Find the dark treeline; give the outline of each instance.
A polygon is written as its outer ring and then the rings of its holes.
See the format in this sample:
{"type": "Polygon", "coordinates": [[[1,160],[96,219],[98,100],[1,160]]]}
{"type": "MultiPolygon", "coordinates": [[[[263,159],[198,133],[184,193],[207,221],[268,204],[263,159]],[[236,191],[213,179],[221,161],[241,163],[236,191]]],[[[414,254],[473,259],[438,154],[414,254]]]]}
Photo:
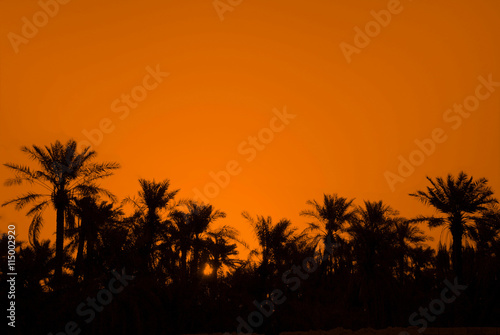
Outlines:
{"type": "MultiPolygon", "coordinates": [[[[88,148],[78,153],[75,141],[42,147],[34,146],[22,148],[35,165],[4,164],[14,172],[7,185],[31,184],[31,192],[10,199],[4,203],[25,211],[30,219],[28,241],[18,241],[16,264],[16,331],[20,334],[72,333],[68,329],[82,329],[81,334],[169,334],[249,331],[271,334],[292,330],[402,326],[433,327],[462,326],[500,326],[500,210],[486,179],[477,179],[462,173],[441,178],[428,178],[428,188],[408,195],[436,210],[436,216],[405,218],[383,201],[365,201],[357,206],[352,200],[333,193],[308,201],[299,211],[310,222],[305,230],[299,232],[290,221],[243,212],[243,216],[253,228],[258,247],[251,251],[234,226],[224,224],[225,212],[210,205],[179,198],[168,181],[140,180],[137,194],[121,201],[98,183],[119,168],[117,163],[96,162],[96,153],[88,148]],[[437,251],[426,244],[430,239],[422,230],[424,226],[446,228],[452,238],[450,247],[439,243],[437,251]],[[50,211],[56,212],[55,241],[43,240],[40,236],[45,214],[50,211]],[[238,250],[248,250],[249,257],[239,255],[238,250]]],[[[8,234],[1,239],[2,260],[0,266],[2,295],[8,295],[7,254],[8,234]]]]}

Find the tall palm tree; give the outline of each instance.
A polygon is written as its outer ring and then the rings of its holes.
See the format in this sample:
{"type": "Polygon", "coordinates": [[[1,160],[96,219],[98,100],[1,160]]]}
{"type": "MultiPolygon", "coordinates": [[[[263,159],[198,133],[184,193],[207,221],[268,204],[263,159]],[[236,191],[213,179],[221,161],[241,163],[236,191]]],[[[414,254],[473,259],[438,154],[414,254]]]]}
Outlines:
{"type": "MultiPolygon", "coordinates": [[[[351,222],[357,214],[352,206],[353,199],[349,200],[336,194],[331,195],[327,194],[324,194],[322,203],[319,203],[315,200],[310,200],[306,202],[313,209],[301,211],[300,215],[313,218],[317,220],[317,222],[308,223],[307,231],[315,232],[316,234],[314,238],[315,243],[322,242],[324,247],[333,241],[340,242],[339,232],[343,229],[345,224],[351,222]]],[[[329,253],[329,260],[327,268],[328,273],[331,273],[333,268],[333,253],[329,253]]]]}
{"type": "Polygon", "coordinates": [[[175,252],[178,256],[180,271],[180,275],[179,277],[180,281],[185,283],[187,279],[187,264],[188,254],[191,250],[194,233],[185,212],[179,209],[176,209],[169,213],[169,219],[170,223],[162,249],[171,252],[171,248],[173,247],[175,252]]]}
{"type": "Polygon", "coordinates": [[[356,263],[359,271],[364,272],[369,277],[373,277],[374,273],[384,265],[385,261],[390,261],[392,259],[386,259],[387,253],[392,252],[392,248],[395,240],[394,224],[398,220],[397,216],[398,212],[394,210],[389,206],[380,201],[376,202],[365,201],[363,206],[357,207],[358,216],[347,229],[347,232],[350,236],[350,241],[353,246],[356,263]]]}
{"type": "Polygon", "coordinates": [[[153,269],[155,261],[154,255],[156,246],[169,224],[162,216],[162,211],[173,208],[176,204],[170,204],[179,190],[169,191],[170,181],[167,179],[157,183],[154,179],[150,181],[143,179],[139,179],[141,188],[138,194],[138,198],[126,198],[125,203],[130,202],[135,206],[136,210],[134,216],[138,224],[136,227],[139,231],[137,240],[140,256],[144,258],[142,268],[145,273],[153,269]]]}
{"type": "Polygon", "coordinates": [[[200,204],[194,201],[187,201],[186,204],[187,209],[186,218],[193,234],[192,255],[193,253],[191,271],[193,278],[198,278],[200,273],[199,264],[200,254],[203,242],[203,236],[208,231],[211,224],[221,218],[225,218],[226,214],[222,211],[215,209],[212,205],[204,204],[200,204]]]}
{"type": "Polygon", "coordinates": [[[432,206],[445,217],[433,218],[420,217],[416,219],[422,221],[427,221],[431,228],[445,225],[450,231],[453,239],[452,246],[452,258],[453,270],[459,281],[462,279],[463,273],[462,244],[464,235],[472,231],[471,220],[476,214],[487,209],[487,206],[498,202],[493,196],[493,192],[487,185],[487,179],[483,178],[475,180],[464,172],[460,172],[456,178],[450,174],[444,179],[439,177],[434,180],[428,177],[427,178],[431,185],[427,187],[427,191],[418,191],[409,195],[416,198],[425,204],[432,206]]]}
{"type": "Polygon", "coordinates": [[[259,269],[262,278],[264,278],[279,268],[285,260],[284,257],[290,249],[291,244],[294,239],[296,228],[292,226],[292,222],[286,219],[282,219],[275,224],[273,224],[272,219],[269,215],[267,218],[258,215],[256,219],[252,218],[248,212],[242,212],[243,217],[249,221],[253,229],[260,247],[260,250],[254,250],[251,254],[260,254],[261,258],[261,262],[259,269]]]}
{"type": "Polygon", "coordinates": [[[80,199],[76,199],[72,206],[72,213],[78,217],[80,222],[79,227],[69,231],[69,235],[72,235],[74,240],[78,245],[78,250],[76,260],[75,275],[79,277],[84,261],[84,250],[86,245],[85,265],[87,264],[86,270],[91,272],[94,267],[96,260],[96,245],[99,241],[99,236],[102,229],[108,224],[119,222],[120,218],[123,214],[121,208],[114,208],[113,203],[109,203],[105,201],[98,203],[96,198],[87,196],[80,199]]]}
{"type": "Polygon", "coordinates": [[[358,215],[347,229],[352,247],[355,266],[355,278],[359,288],[358,297],[363,303],[365,310],[369,313],[370,323],[377,326],[385,322],[388,316],[386,312],[390,309],[386,305],[390,303],[392,290],[391,283],[393,270],[396,263],[395,258],[397,254],[393,246],[396,242],[394,228],[398,213],[389,206],[380,201],[376,202],[365,201],[363,206],[357,208],[358,215]]]}
{"type": "Polygon", "coordinates": [[[473,219],[474,223],[474,228],[471,232],[470,237],[474,243],[476,248],[474,260],[470,263],[474,264],[475,271],[474,271],[480,281],[482,281],[482,287],[490,287],[492,278],[499,278],[496,273],[500,273],[498,265],[499,265],[500,254],[498,252],[498,247],[500,239],[500,207],[495,205],[493,206],[489,206],[489,208],[473,219]]]}
{"type": "Polygon", "coordinates": [[[228,226],[224,226],[217,229],[209,231],[207,234],[207,248],[210,258],[209,262],[212,269],[212,277],[216,283],[219,273],[223,267],[234,269],[243,264],[244,262],[234,257],[238,255],[237,245],[236,242],[246,247],[248,246],[238,238],[239,233],[236,229],[228,226]]]}
{"type": "Polygon", "coordinates": [[[474,228],[471,232],[471,239],[475,242],[478,253],[486,255],[488,253],[490,253],[493,245],[498,238],[500,238],[500,207],[496,206],[489,206],[489,208],[481,213],[479,216],[473,218],[474,224],[474,228]]]}
{"type": "Polygon", "coordinates": [[[251,225],[258,242],[260,248],[250,251],[250,257],[255,256],[260,257],[260,263],[257,268],[257,274],[259,279],[258,290],[259,299],[263,299],[271,286],[273,277],[289,263],[290,254],[293,250],[292,246],[295,238],[296,227],[292,227],[291,221],[287,219],[282,219],[273,225],[271,216],[266,217],[258,215],[255,220],[248,212],[243,212],[242,215],[251,225]]]}
{"type": "Polygon", "coordinates": [[[416,260],[414,256],[420,256],[419,251],[425,241],[433,239],[431,237],[427,237],[421,229],[417,225],[417,223],[401,218],[396,218],[394,221],[395,244],[395,248],[397,252],[398,279],[402,282],[404,282],[405,273],[409,270],[409,264],[416,260]]]}
{"type": "Polygon", "coordinates": [[[55,262],[54,254],[55,250],[53,245],[51,245],[50,240],[43,240],[36,246],[20,247],[19,254],[20,259],[18,269],[22,279],[19,281],[23,283],[24,287],[30,291],[30,293],[40,293],[47,290],[47,285],[50,281],[50,274],[54,269],[54,260],[55,262]]]}
{"type": "Polygon", "coordinates": [[[34,169],[24,165],[9,163],[4,165],[15,172],[15,177],[7,180],[4,185],[20,185],[24,183],[40,186],[46,192],[29,192],[16,198],[6,202],[2,206],[14,203],[18,211],[28,205],[32,205],[27,214],[33,218],[29,230],[29,237],[33,244],[37,244],[40,231],[43,226],[43,212],[51,204],[56,212],[56,232],[55,281],[57,286],[62,276],[64,251],[65,223],[71,225],[72,219],[68,209],[74,200],[84,196],[104,195],[114,200],[114,196],[110,192],[100,187],[97,182],[101,179],[112,175],[114,170],[119,168],[119,164],[112,162],[97,163],[93,161],[97,154],[88,147],[83,148],[81,152],[77,153],[77,143],[73,140],[69,140],[65,145],[58,141],[43,148],[35,145],[31,147],[22,146],[21,151],[27,154],[29,158],[37,163],[38,167],[34,169]]]}

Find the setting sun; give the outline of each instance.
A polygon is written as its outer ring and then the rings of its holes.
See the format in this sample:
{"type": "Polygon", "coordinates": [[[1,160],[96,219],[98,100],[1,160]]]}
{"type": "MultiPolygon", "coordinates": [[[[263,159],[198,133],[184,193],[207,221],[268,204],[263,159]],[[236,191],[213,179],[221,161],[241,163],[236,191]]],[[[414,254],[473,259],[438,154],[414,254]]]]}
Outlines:
{"type": "Polygon", "coordinates": [[[212,274],[213,270],[210,266],[209,264],[205,264],[205,269],[204,267],[203,274],[206,276],[208,276],[212,274]]]}

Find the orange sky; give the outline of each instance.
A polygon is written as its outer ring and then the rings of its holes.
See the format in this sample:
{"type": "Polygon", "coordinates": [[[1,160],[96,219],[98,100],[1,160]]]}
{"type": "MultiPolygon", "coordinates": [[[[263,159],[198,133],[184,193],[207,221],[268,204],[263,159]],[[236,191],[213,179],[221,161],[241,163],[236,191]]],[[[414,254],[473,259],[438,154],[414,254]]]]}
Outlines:
{"type": "MultiPolygon", "coordinates": [[[[477,177],[487,177],[494,190],[500,193],[500,86],[480,87],[478,76],[500,82],[500,3],[496,1],[359,1],[219,0],[219,14],[212,0],[196,1],[117,1],[75,0],[55,6],[56,1],[1,0],[0,5],[0,156],[2,162],[29,163],[19,149],[22,145],[45,144],[72,137],[81,142],[87,140],[83,133],[101,127],[106,131],[96,148],[100,160],[118,161],[123,167],[104,184],[121,198],[138,192],[138,178],[170,179],[174,188],[181,188],[180,197],[194,197],[194,188],[202,190],[212,179],[209,173],[225,170],[229,161],[238,172],[210,201],[228,214],[224,223],[233,225],[248,235],[250,231],[240,211],[289,218],[302,229],[307,221],[298,215],[308,199],[319,199],[324,192],[357,198],[356,202],[383,199],[406,216],[430,212],[407,194],[427,185],[425,178],[463,170],[477,177]],[[407,159],[416,148],[415,140],[429,139],[436,128],[442,129],[441,142],[414,172],[391,189],[384,174],[389,171],[397,174],[400,154],[407,159]],[[250,158],[248,137],[257,135],[274,137],[250,158]],[[273,119],[275,112],[284,110],[296,116],[284,127],[273,119]],[[473,110],[467,119],[448,109],[465,101],[473,110]],[[383,21],[390,14],[390,22],[374,23],[374,10],[383,21]],[[369,32],[368,39],[358,36],[355,27],[369,32]],[[157,69],[163,73],[155,81],[148,73],[157,69]],[[133,102],[122,102],[131,94],[141,101],[133,102]],[[352,51],[357,44],[357,50],[346,57],[341,48],[352,51]],[[278,132],[267,131],[271,121],[278,132]],[[39,27],[29,30],[34,18],[39,27]],[[39,12],[46,6],[51,16],[39,12]]],[[[9,222],[18,222],[20,238],[26,240],[28,221],[10,207],[0,209],[3,232],[9,222]]],[[[22,187],[1,187],[1,202],[22,192],[22,187]]],[[[52,219],[46,223],[43,234],[51,238],[55,225],[52,219]]],[[[1,181],[12,175],[6,168],[0,168],[1,181]]]]}

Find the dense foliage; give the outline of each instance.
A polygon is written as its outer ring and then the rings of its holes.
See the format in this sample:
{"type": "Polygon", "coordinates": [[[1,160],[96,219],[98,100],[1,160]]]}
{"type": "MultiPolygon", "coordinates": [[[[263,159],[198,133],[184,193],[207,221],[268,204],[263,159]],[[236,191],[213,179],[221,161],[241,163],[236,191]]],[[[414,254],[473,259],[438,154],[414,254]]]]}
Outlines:
{"type": "MultiPolygon", "coordinates": [[[[366,201],[360,205],[337,194],[325,194],[322,199],[307,201],[299,213],[311,221],[305,230],[299,232],[289,220],[242,213],[252,227],[259,245],[255,250],[250,250],[235,228],[224,223],[225,213],[211,205],[178,198],[169,181],[139,180],[138,194],[119,202],[113,194],[99,185],[100,180],[109,176],[120,166],[115,163],[95,163],[95,153],[89,149],[77,154],[74,140],[63,144],[59,142],[46,147],[22,148],[38,164],[36,168],[15,164],[4,164],[16,174],[5,183],[9,185],[28,183],[40,189],[7,201],[4,205],[14,204],[19,210],[28,209],[27,214],[31,219],[28,242],[18,242],[16,267],[17,273],[17,330],[19,334],[45,334],[62,332],[69,321],[74,321],[84,334],[169,334],[205,332],[236,332],[242,320],[256,332],[270,334],[288,330],[406,326],[411,326],[411,315],[440,296],[447,283],[458,283],[468,287],[429,323],[433,326],[500,326],[500,209],[486,179],[475,179],[463,173],[429,180],[428,188],[410,195],[437,209],[435,217],[404,218],[382,201],[366,201]],[[424,225],[449,228],[452,238],[451,245],[440,244],[436,251],[425,243],[431,239],[421,230],[424,225]],[[57,213],[56,241],[40,240],[44,211],[52,209],[57,213]],[[106,296],[102,294],[123,273],[129,280],[123,289],[113,294],[111,302],[99,304],[106,296]],[[93,316],[78,306],[98,297],[93,316]],[[258,317],[252,320],[252,312],[260,310],[262,323],[258,317]],[[248,257],[241,257],[238,252],[244,250],[248,257]]],[[[3,254],[0,266],[2,296],[7,292],[7,256],[3,254]]],[[[0,250],[7,250],[8,236],[4,234],[0,243],[0,250]]]]}

